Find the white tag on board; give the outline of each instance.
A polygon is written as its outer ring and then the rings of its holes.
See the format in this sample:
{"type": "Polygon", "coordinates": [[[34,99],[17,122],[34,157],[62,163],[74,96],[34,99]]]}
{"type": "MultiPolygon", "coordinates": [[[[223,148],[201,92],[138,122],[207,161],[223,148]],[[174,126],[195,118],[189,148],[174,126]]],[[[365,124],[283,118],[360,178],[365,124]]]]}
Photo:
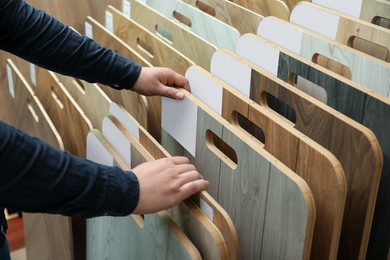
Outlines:
{"type": "Polygon", "coordinates": [[[106,12],[106,26],[107,30],[111,32],[112,34],[114,30],[113,27],[113,14],[107,11],[106,12]]]}
{"type": "Polygon", "coordinates": [[[10,93],[13,98],[15,98],[15,92],[14,88],[13,79],[12,71],[10,65],[7,64],[7,73],[9,89],[10,93]]]}
{"type": "Polygon", "coordinates": [[[34,64],[30,63],[30,76],[32,84],[35,86],[37,85],[36,75],[36,71],[35,66],[34,64]]]}
{"type": "Polygon", "coordinates": [[[85,23],[85,30],[86,36],[90,38],[91,39],[93,39],[93,32],[92,25],[90,23],[86,22],[85,23]]]}
{"type": "Polygon", "coordinates": [[[129,18],[131,17],[131,5],[130,1],[126,0],[123,0],[123,4],[122,9],[123,9],[122,11],[125,16],[129,18]]]}

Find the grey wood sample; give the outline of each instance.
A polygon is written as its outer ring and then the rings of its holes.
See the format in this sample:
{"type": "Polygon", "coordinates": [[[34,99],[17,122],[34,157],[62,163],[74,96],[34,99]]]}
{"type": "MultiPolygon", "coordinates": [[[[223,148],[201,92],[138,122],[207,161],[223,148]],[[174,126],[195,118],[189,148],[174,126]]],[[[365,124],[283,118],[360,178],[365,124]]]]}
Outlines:
{"type": "MultiPolygon", "coordinates": [[[[136,220],[133,216],[121,217],[99,217],[88,220],[87,230],[88,234],[87,255],[87,259],[122,259],[126,258],[135,259],[201,259],[199,252],[183,233],[178,228],[167,214],[165,210],[155,214],[150,214],[144,215],[142,220],[136,220]]],[[[103,163],[107,165],[113,164],[127,170],[129,169],[119,156],[104,137],[100,131],[96,130],[92,130],[88,136],[88,158],[97,158],[99,163],[103,163]]],[[[142,156],[134,149],[134,163],[144,160],[142,156]]]]}
{"type": "MultiPolygon", "coordinates": [[[[164,107],[163,99],[163,127],[162,144],[174,148],[168,151],[173,155],[184,155],[189,157],[203,175],[211,183],[208,190],[228,213],[236,226],[241,248],[240,259],[257,259],[261,257],[267,259],[277,256],[283,250],[286,256],[294,256],[305,259],[309,257],[314,222],[314,207],[312,195],[307,185],[302,179],[263,150],[256,146],[252,146],[253,141],[248,138],[190,95],[186,94],[185,102],[172,101],[164,107]],[[170,129],[165,128],[164,121],[165,115],[176,119],[179,124],[182,116],[189,117],[188,113],[183,116],[183,106],[195,106],[196,133],[195,152],[187,150],[177,140],[175,145],[169,145],[175,142],[176,134],[170,129]],[[230,159],[231,155],[227,155],[225,149],[216,147],[221,143],[218,138],[222,140],[235,151],[237,160],[230,159]],[[286,190],[291,190],[292,194],[281,193],[278,200],[269,193],[276,192],[280,185],[290,187],[286,190]],[[277,215],[286,220],[283,216],[289,216],[290,221],[273,222],[277,215]],[[276,240],[267,240],[263,234],[272,234],[276,240]],[[276,178],[280,177],[280,181],[270,182],[275,185],[269,186],[270,179],[276,178]],[[286,207],[285,203],[289,203],[292,207],[286,207]],[[266,246],[268,251],[262,251],[266,246]],[[268,225],[263,225],[266,220],[268,225]],[[292,231],[295,227],[299,230],[292,231]],[[220,172],[216,176],[215,172],[220,172]]],[[[185,126],[177,126],[175,128],[185,131],[185,126]]]]}

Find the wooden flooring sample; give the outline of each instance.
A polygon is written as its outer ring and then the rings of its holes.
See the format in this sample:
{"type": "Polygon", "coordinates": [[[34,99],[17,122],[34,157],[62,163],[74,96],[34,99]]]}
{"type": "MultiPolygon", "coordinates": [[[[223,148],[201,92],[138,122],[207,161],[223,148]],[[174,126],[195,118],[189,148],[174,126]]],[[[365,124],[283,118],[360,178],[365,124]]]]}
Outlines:
{"type": "Polygon", "coordinates": [[[266,0],[262,1],[250,0],[228,0],[240,5],[249,9],[265,17],[268,16],[275,16],[285,20],[288,20],[290,15],[290,11],[287,5],[281,0],[266,0]]]}
{"type": "MultiPolygon", "coordinates": [[[[30,259],[42,259],[42,257],[50,259],[61,259],[63,256],[69,259],[73,258],[73,245],[71,223],[71,219],[64,216],[44,214],[23,213],[24,236],[26,251],[26,256],[30,259]],[[56,237],[56,240],[51,240],[50,237],[56,237]]],[[[10,89],[13,96],[11,107],[17,120],[13,121],[17,124],[14,126],[29,135],[41,139],[57,149],[63,150],[64,146],[61,138],[57,130],[39,100],[35,95],[33,90],[13,62],[8,59],[7,67],[10,89]]]]}
{"type": "MultiPolygon", "coordinates": [[[[161,117],[159,109],[155,108],[155,104],[159,104],[159,97],[146,97],[131,91],[124,90],[120,91],[113,89],[108,86],[101,86],[102,90],[107,94],[112,101],[118,103],[131,113],[142,126],[146,128],[155,136],[159,136],[161,123],[159,118],[161,117]]],[[[142,65],[144,67],[152,67],[152,64],[133,49],[129,47],[126,43],[109,31],[103,26],[91,17],[87,17],[85,22],[86,34],[102,45],[113,50],[123,56],[128,58],[134,62],[134,63],[142,65]]]]}
{"type": "Polygon", "coordinates": [[[174,48],[190,59],[196,64],[208,70],[210,65],[211,56],[216,51],[217,47],[186,28],[182,27],[172,20],[161,14],[150,7],[137,0],[131,2],[131,18],[154,34],[170,44],[174,48]]]}
{"type": "MultiPolygon", "coordinates": [[[[237,232],[231,219],[227,213],[210,195],[207,191],[202,191],[191,197],[191,201],[201,208],[204,214],[206,214],[212,221],[222,234],[227,248],[229,259],[239,259],[239,248],[237,232]]],[[[110,115],[113,115],[121,124],[125,128],[122,132],[131,134],[155,159],[158,159],[171,156],[138,122],[124,109],[113,102],[110,107],[110,115]]]]}
{"type": "Polygon", "coordinates": [[[306,59],[326,68],[351,80],[371,90],[390,99],[390,64],[332,40],[277,18],[273,17],[267,17],[260,23],[257,35],[262,38],[278,45],[285,49],[290,51],[306,59]],[[333,61],[340,64],[335,66],[333,61]]]}
{"type": "Polygon", "coordinates": [[[86,145],[85,142],[88,131],[93,128],[90,121],[62,84],[59,81],[56,77],[53,72],[37,67],[36,71],[37,73],[37,86],[35,86],[34,90],[36,94],[41,101],[45,109],[52,120],[60,135],[63,140],[65,150],[77,156],[85,157],[86,155],[85,149],[86,145]]]}
{"type": "MultiPolygon", "coordinates": [[[[264,84],[257,86],[261,81],[255,84],[256,93],[252,93],[251,99],[259,101],[261,91],[265,91],[269,94],[279,99],[293,109],[296,114],[296,128],[315,140],[335,154],[342,164],[347,178],[348,186],[347,199],[344,216],[343,226],[339,249],[339,256],[355,258],[359,255],[365,255],[375,202],[381,199],[377,196],[380,179],[385,175],[385,160],[382,159],[381,148],[384,154],[383,143],[372,127],[362,127],[364,116],[369,116],[365,112],[367,93],[361,92],[358,87],[351,87],[354,83],[330,72],[326,72],[319,66],[310,64],[293,54],[284,52],[278,47],[268,43],[255,35],[246,35],[238,44],[237,53],[257,66],[264,68],[270,64],[266,64],[260,59],[254,57],[253,53],[259,46],[259,53],[273,54],[274,61],[269,63],[274,63],[272,74],[286,82],[292,82],[292,75],[297,75],[315,84],[326,91],[327,100],[326,105],[312,99],[316,104],[312,110],[305,99],[311,98],[289,84],[278,84],[285,87],[287,92],[281,92],[280,87],[276,88],[274,83],[273,89],[264,84]],[[332,121],[325,122],[326,117],[323,112],[317,111],[322,114],[315,117],[313,112],[317,110],[329,111],[332,116],[332,121]],[[249,45],[253,50],[246,51],[249,45]],[[327,105],[334,109],[329,110],[327,105]],[[357,161],[365,163],[356,164],[357,161]],[[338,125],[344,124],[345,128],[338,125]],[[348,129],[345,121],[349,124],[348,129]]],[[[382,125],[387,123],[377,122],[382,125]]]]}
{"type": "Polygon", "coordinates": [[[163,2],[156,0],[147,0],[146,4],[167,17],[178,22],[193,32],[219,48],[225,48],[230,50],[234,50],[240,34],[236,29],[229,25],[183,2],[178,0],[167,0],[163,2]]]}
{"type": "Polygon", "coordinates": [[[237,230],[240,244],[240,259],[249,259],[268,258],[282,259],[289,257],[305,259],[309,257],[315,216],[314,209],[314,202],[309,188],[303,180],[269,154],[259,147],[250,145],[254,140],[244,135],[185,90],[185,100],[177,101],[163,98],[162,109],[162,145],[173,155],[186,155],[202,174],[210,183],[208,191],[230,215],[237,230]],[[288,220],[284,217],[289,215],[288,220]]]}
{"type": "Polygon", "coordinates": [[[224,0],[204,0],[200,1],[194,0],[185,0],[182,1],[193,6],[208,14],[229,25],[237,29],[241,34],[250,33],[255,33],[260,22],[263,18],[265,17],[257,13],[232,2],[224,0]]]}
{"type": "MultiPolygon", "coordinates": [[[[191,83],[192,94],[212,108],[217,102],[221,107],[216,107],[214,111],[240,129],[244,129],[243,133],[249,133],[254,140],[258,130],[253,125],[257,126],[262,131],[261,142],[264,149],[304,179],[309,186],[314,198],[317,212],[310,258],[321,259],[336,258],[339,241],[346,194],[346,183],[345,176],[340,163],[333,154],[295,129],[284,120],[268,110],[258,105],[225,83],[199,67],[192,67],[187,71],[186,76],[191,83]]],[[[219,66],[224,71],[226,60],[212,66],[219,66]]],[[[245,77],[245,74],[237,73],[234,77],[245,77]]],[[[226,73],[232,72],[225,69],[226,73]]]]}
{"type": "MultiPolygon", "coordinates": [[[[121,217],[101,217],[88,220],[87,230],[88,234],[87,251],[87,259],[161,259],[202,259],[196,248],[178,227],[174,223],[164,210],[159,213],[144,215],[142,223],[136,221],[133,216],[121,217]]],[[[87,138],[88,150],[88,158],[92,160],[109,166],[114,164],[126,170],[129,170],[128,166],[119,156],[109,144],[100,131],[94,130],[89,133],[87,138]]]]}
{"type": "Polygon", "coordinates": [[[329,1],[329,0],[323,1],[325,0],[312,0],[312,4],[320,5],[326,8],[332,9],[333,10],[365,21],[371,23],[378,24],[378,19],[382,18],[386,19],[390,19],[390,5],[384,1],[379,0],[360,0],[348,2],[341,2],[333,0],[329,1]]]}
{"type": "Polygon", "coordinates": [[[389,30],[355,18],[337,13],[329,9],[306,2],[299,2],[292,11],[289,21],[292,23],[322,35],[331,39],[378,58],[385,61],[390,62],[390,32],[389,30]]]}

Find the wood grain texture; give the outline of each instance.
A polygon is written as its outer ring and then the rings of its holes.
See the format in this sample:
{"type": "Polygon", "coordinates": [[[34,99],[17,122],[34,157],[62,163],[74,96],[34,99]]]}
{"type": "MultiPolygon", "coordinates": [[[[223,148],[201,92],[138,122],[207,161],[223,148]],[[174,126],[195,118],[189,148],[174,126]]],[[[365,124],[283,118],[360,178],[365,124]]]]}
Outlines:
{"type": "Polygon", "coordinates": [[[247,8],[265,17],[268,16],[275,16],[285,20],[288,20],[290,15],[290,11],[288,7],[284,1],[280,0],[266,0],[262,1],[250,0],[229,0],[231,1],[242,6],[247,8]]]}
{"type": "MultiPolygon", "coordinates": [[[[150,214],[144,215],[142,228],[132,216],[122,217],[101,217],[88,220],[88,259],[121,259],[125,258],[138,259],[202,259],[197,249],[172,220],[165,211],[154,214],[150,214]]],[[[96,135],[97,140],[101,141],[101,147],[108,150],[114,160],[115,164],[126,170],[129,169],[119,156],[104,138],[101,132],[95,130],[91,133],[96,135]]],[[[134,150],[134,161],[143,161],[144,157],[134,150]]],[[[87,152],[92,153],[102,152],[97,150],[87,152]]]]}
{"type": "Polygon", "coordinates": [[[286,40],[292,37],[298,38],[301,34],[301,43],[299,47],[300,51],[295,53],[308,60],[312,61],[343,76],[343,70],[330,68],[319,63],[316,58],[318,55],[322,55],[347,67],[348,73],[347,78],[386,97],[390,97],[390,64],[366,54],[310,31],[303,28],[274,17],[267,17],[259,26],[258,36],[292,51],[293,47],[292,41],[286,40]],[[296,32],[298,34],[289,34],[275,28],[281,26],[281,27],[292,32],[296,32]]]}
{"type": "MultiPolygon", "coordinates": [[[[227,213],[212,197],[207,191],[201,191],[191,197],[191,203],[195,203],[198,207],[202,208],[202,202],[206,203],[212,210],[212,215],[211,219],[213,223],[219,230],[223,236],[227,250],[229,259],[239,259],[239,246],[237,232],[231,219],[227,213]]],[[[172,156],[140,125],[138,127],[139,143],[156,159],[164,158],[172,156]]],[[[119,122],[122,123],[126,130],[130,132],[130,125],[139,125],[125,109],[120,110],[122,111],[112,110],[112,115],[116,117],[119,122]]],[[[125,135],[127,134],[124,130],[125,135]]]]}
{"type": "MultiPolygon", "coordinates": [[[[368,241],[368,235],[371,225],[375,199],[377,195],[383,162],[380,147],[381,141],[375,137],[373,131],[356,123],[352,120],[362,123],[361,119],[367,94],[359,92],[359,89],[352,87],[335,74],[325,72],[315,64],[311,66],[293,54],[288,55],[280,49],[278,78],[288,83],[291,74],[299,75],[320,86],[326,90],[328,97],[328,105],[334,109],[330,109],[326,106],[283,83],[283,91],[279,88],[269,89],[264,83],[260,88],[277,97],[294,109],[297,116],[296,128],[327,148],[339,158],[347,178],[348,188],[342,231],[339,249],[339,255],[356,258],[359,254],[365,255],[368,241]],[[314,111],[311,106],[320,111],[321,116],[310,117],[307,111],[314,111]],[[360,135],[361,137],[350,140],[348,145],[345,132],[348,128],[349,136],[360,135]],[[328,113],[329,123],[318,122],[313,123],[317,120],[322,120],[327,117],[322,113],[328,113]],[[361,228],[350,230],[345,227],[353,224],[361,228]],[[340,128],[337,124],[344,123],[346,128],[340,128]],[[340,137],[339,141],[334,140],[336,134],[340,137]],[[343,153],[334,147],[345,149],[343,153]],[[357,199],[357,192],[362,194],[358,197],[365,199],[357,199]],[[356,164],[356,161],[365,162],[364,164],[356,164]],[[346,155],[351,156],[348,160],[344,159],[346,155]],[[327,138],[319,138],[319,133],[327,138]],[[340,142],[345,145],[339,147],[340,142]],[[340,118],[341,114],[347,115],[340,118]],[[350,243],[356,243],[353,247],[350,243]],[[314,131],[309,129],[319,129],[314,131]],[[357,144],[360,148],[356,149],[357,144]]],[[[259,37],[255,36],[256,40],[261,41],[259,37]]],[[[257,95],[256,100],[260,100],[257,95]]]]}
{"type": "Polygon", "coordinates": [[[260,22],[264,17],[257,13],[232,2],[223,0],[204,0],[200,1],[194,0],[182,0],[182,1],[195,7],[208,14],[229,25],[237,29],[241,34],[248,33],[255,33],[260,22]]]}
{"type": "Polygon", "coordinates": [[[85,157],[86,155],[85,149],[86,145],[85,141],[88,131],[93,128],[90,121],[74,100],[69,93],[52,72],[37,67],[37,85],[34,89],[38,97],[41,101],[45,109],[52,120],[60,135],[63,140],[65,149],[71,153],[78,156],[85,157]]]}
{"type": "Polygon", "coordinates": [[[335,38],[333,39],[345,45],[347,45],[356,49],[385,61],[390,62],[390,35],[389,30],[349,16],[344,15],[323,7],[306,2],[301,2],[296,5],[296,7],[292,10],[290,22],[310,30],[313,30],[317,33],[322,34],[324,27],[318,27],[315,29],[310,26],[310,20],[303,23],[303,19],[299,24],[293,19],[295,11],[306,9],[305,11],[311,12],[313,10],[331,15],[338,19],[337,25],[325,23],[317,24],[323,26],[337,26],[331,30],[335,30],[335,38]]]}
{"type": "Polygon", "coordinates": [[[229,25],[183,2],[178,0],[159,1],[155,0],[147,0],[146,4],[167,17],[176,21],[179,25],[185,26],[196,34],[208,41],[219,48],[225,48],[233,51],[240,34],[236,29],[229,25]],[[181,18],[177,19],[180,15],[184,16],[187,25],[183,25],[183,21],[181,18]]]}
{"type": "Polygon", "coordinates": [[[167,43],[163,41],[134,20],[125,16],[119,11],[111,6],[108,6],[106,10],[107,11],[113,14],[113,22],[114,34],[125,42],[129,46],[135,50],[151,64],[157,66],[156,64],[167,64],[164,66],[174,69],[180,74],[184,74],[188,67],[195,63],[167,43]]]}
{"type": "Polygon", "coordinates": [[[75,101],[90,120],[94,128],[101,129],[102,125],[102,121],[104,117],[108,115],[109,111],[109,106],[112,101],[103,91],[98,85],[81,80],[59,74],[55,74],[58,79],[64,86],[75,101]]]}
{"type": "MultiPolygon", "coordinates": [[[[312,196],[306,183],[299,177],[288,170],[280,170],[274,158],[259,147],[251,145],[253,141],[221,118],[191,95],[187,93],[186,98],[198,105],[198,116],[196,150],[196,157],[192,159],[197,168],[205,168],[204,163],[216,168],[201,170],[205,178],[209,180],[210,186],[218,189],[210,192],[210,194],[217,193],[217,200],[231,217],[237,229],[241,250],[240,259],[249,259],[260,258],[262,247],[268,247],[270,254],[265,258],[277,255],[277,251],[288,250],[287,255],[298,255],[300,259],[309,257],[314,221],[314,217],[312,196]],[[285,209],[281,203],[274,205],[269,195],[270,190],[277,189],[277,187],[268,185],[270,170],[273,166],[277,169],[274,174],[286,175],[286,186],[298,187],[294,192],[299,199],[290,202],[291,204],[300,203],[304,204],[299,212],[292,210],[288,213],[279,214],[285,209]],[[270,218],[269,225],[263,225],[266,216],[272,216],[273,214],[292,217],[294,223],[294,227],[285,222],[278,224],[281,230],[288,230],[297,228],[294,239],[289,241],[284,244],[284,240],[288,236],[285,232],[282,236],[275,231],[275,226],[270,218]],[[233,166],[226,163],[226,155],[215,147],[215,141],[209,137],[211,131],[236,151],[238,164],[233,166]],[[263,235],[269,232],[277,238],[283,240],[283,242],[277,245],[270,241],[263,241],[263,235]],[[219,177],[213,176],[220,167],[219,177]],[[298,179],[302,181],[302,186],[298,185],[298,179]],[[289,244],[288,248],[279,245],[289,244]],[[264,209],[266,205],[270,207],[269,210],[264,209]],[[218,183],[211,183],[218,180],[218,183]],[[296,224],[300,222],[302,225],[296,224]]],[[[163,146],[166,141],[172,142],[172,136],[170,140],[162,138],[163,146]]],[[[281,194],[283,200],[288,198],[281,194]]]]}
{"type": "MultiPolygon", "coordinates": [[[[302,134],[273,113],[258,105],[223,82],[215,78],[210,74],[198,68],[191,68],[192,78],[208,77],[210,82],[216,82],[223,90],[223,103],[222,116],[231,123],[241,129],[242,125],[237,123],[239,121],[236,114],[239,113],[262,130],[264,136],[264,140],[263,148],[281,162],[305,180],[309,186],[314,198],[317,212],[316,222],[314,230],[312,250],[310,254],[312,258],[321,259],[329,259],[336,258],[341,228],[341,224],[343,216],[346,193],[346,180],[340,163],[333,154],[324,148],[302,134]]],[[[208,85],[198,86],[192,82],[192,89],[199,88],[211,88],[208,85]]],[[[213,64],[213,66],[222,66],[225,64],[213,64]]],[[[248,132],[254,140],[253,132],[248,132]]],[[[230,73],[227,69],[225,73],[230,73]]]]}
{"type": "MultiPolygon", "coordinates": [[[[205,259],[227,259],[227,249],[222,235],[216,227],[200,210],[191,200],[186,200],[185,203],[181,203],[177,206],[168,210],[167,209],[168,214],[176,224],[191,240],[205,259]]],[[[151,154],[138,142],[134,136],[132,136],[116,118],[112,116],[108,116],[108,120],[118,128],[121,134],[125,136],[129,143],[120,145],[131,145],[131,163],[132,167],[135,167],[143,162],[155,160],[151,154]]],[[[109,134],[117,134],[115,133],[106,133],[109,134]]]]}
{"type": "MultiPolygon", "coordinates": [[[[156,107],[159,103],[153,101],[159,98],[153,97],[145,97],[134,92],[125,90],[119,91],[106,86],[100,85],[102,89],[109,97],[113,101],[121,105],[133,115],[139,123],[149,130],[153,135],[154,137],[158,138],[160,131],[159,131],[161,123],[159,118],[161,113],[156,107]]],[[[85,22],[92,26],[93,39],[103,46],[104,46],[113,50],[121,55],[130,59],[135,63],[139,64],[145,67],[152,67],[151,63],[144,58],[138,53],[119,38],[112,33],[111,33],[103,26],[91,17],[87,17],[85,22]]]]}
{"type": "Polygon", "coordinates": [[[186,28],[180,26],[175,22],[146,5],[137,0],[131,2],[131,17],[141,25],[165,41],[168,41],[171,46],[180,52],[191,60],[196,64],[208,70],[210,65],[210,61],[212,54],[216,51],[217,47],[197,35],[186,28]]]}
{"type": "MultiPolygon", "coordinates": [[[[69,259],[73,259],[74,255],[72,234],[71,219],[67,217],[57,215],[39,214],[23,213],[23,217],[26,254],[29,259],[41,259],[42,257],[50,259],[62,259],[63,256],[69,259]],[[53,240],[54,236],[57,239],[53,240]]],[[[15,127],[31,136],[39,138],[58,149],[63,150],[64,146],[61,138],[58,132],[39,100],[35,95],[33,90],[24,78],[22,74],[10,59],[7,63],[12,72],[12,76],[15,93],[15,97],[12,101],[11,107],[14,112],[17,119],[15,127]]]]}

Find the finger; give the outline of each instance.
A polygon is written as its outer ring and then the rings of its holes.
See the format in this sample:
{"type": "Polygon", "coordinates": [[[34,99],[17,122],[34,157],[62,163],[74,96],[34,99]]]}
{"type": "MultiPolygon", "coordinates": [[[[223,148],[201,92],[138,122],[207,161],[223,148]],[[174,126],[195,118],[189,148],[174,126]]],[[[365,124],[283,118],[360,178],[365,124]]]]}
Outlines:
{"type": "Polygon", "coordinates": [[[189,164],[190,162],[188,158],[184,156],[174,156],[170,158],[173,162],[175,164],[189,164]]]}
{"type": "Polygon", "coordinates": [[[170,74],[170,78],[169,80],[170,84],[168,84],[169,86],[183,88],[188,91],[191,92],[191,90],[188,79],[186,78],[182,75],[171,70],[172,74],[170,74]]]}
{"type": "Polygon", "coordinates": [[[181,186],[179,195],[181,200],[183,200],[191,196],[196,193],[201,191],[207,189],[209,185],[209,182],[203,179],[199,179],[191,182],[189,182],[181,186]]]}
{"type": "Polygon", "coordinates": [[[174,169],[177,174],[183,174],[187,172],[196,171],[196,167],[192,164],[186,163],[182,164],[178,164],[174,166],[174,169]]]}
{"type": "Polygon", "coordinates": [[[176,187],[179,189],[184,185],[188,183],[203,179],[203,178],[199,172],[195,170],[191,170],[193,171],[188,171],[181,174],[180,174],[175,182],[176,187]]]}

